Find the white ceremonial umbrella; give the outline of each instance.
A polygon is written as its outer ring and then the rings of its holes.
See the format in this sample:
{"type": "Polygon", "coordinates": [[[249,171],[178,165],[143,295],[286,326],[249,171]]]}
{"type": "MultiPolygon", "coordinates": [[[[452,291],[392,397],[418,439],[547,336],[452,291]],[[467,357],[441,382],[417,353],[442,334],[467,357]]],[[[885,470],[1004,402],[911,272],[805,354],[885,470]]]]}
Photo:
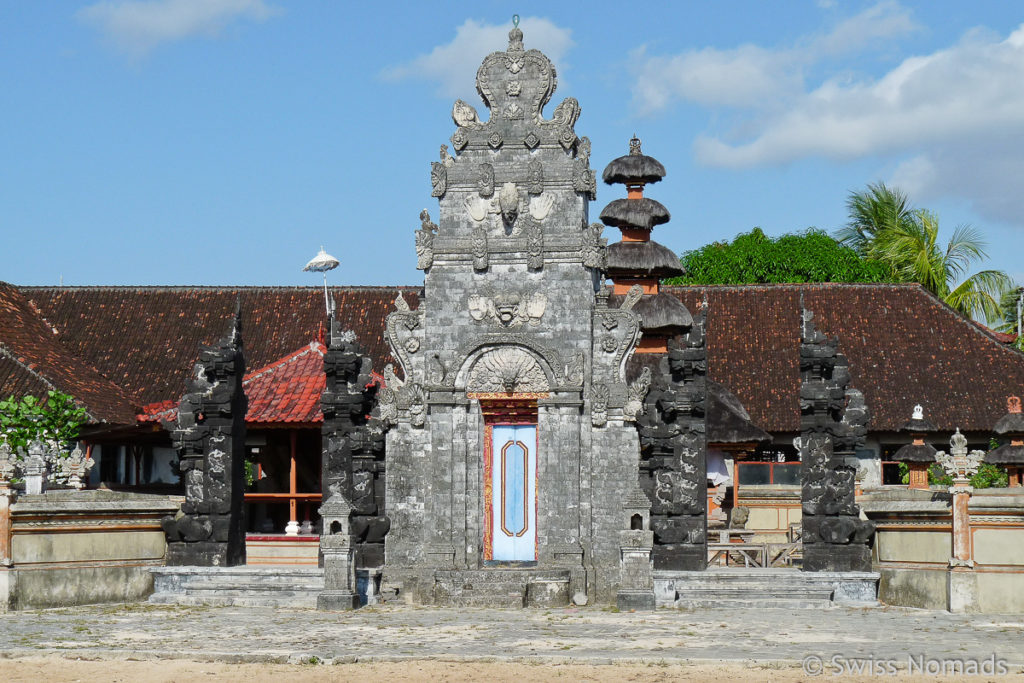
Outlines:
{"type": "Polygon", "coordinates": [[[322,245],[317,255],[307,263],[303,269],[304,272],[323,272],[325,303],[326,310],[328,315],[331,313],[327,287],[326,275],[328,271],[332,270],[337,267],[340,263],[336,258],[325,252],[322,245]]]}

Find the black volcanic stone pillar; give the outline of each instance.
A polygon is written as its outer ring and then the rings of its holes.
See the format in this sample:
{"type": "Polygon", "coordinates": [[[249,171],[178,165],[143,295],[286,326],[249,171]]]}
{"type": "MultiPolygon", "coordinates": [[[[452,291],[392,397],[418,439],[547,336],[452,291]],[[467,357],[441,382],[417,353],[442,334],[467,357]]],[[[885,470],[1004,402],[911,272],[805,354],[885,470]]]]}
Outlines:
{"type": "Polygon", "coordinates": [[[637,420],[641,449],[640,478],[641,487],[652,501],[651,528],[655,533],[651,558],[655,569],[686,570],[705,570],[707,565],[707,510],[705,397],[706,355],[704,341],[704,327],[706,315],[703,311],[696,316],[689,332],[678,341],[670,341],[667,355],[634,355],[634,364],[657,359],[657,370],[652,372],[652,385],[645,401],[645,411],[637,420]]]}
{"type": "Polygon", "coordinates": [[[233,566],[245,563],[245,531],[243,518],[245,419],[248,406],[242,383],[245,372],[240,315],[236,312],[231,331],[214,346],[201,348],[198,362],[179,406],[178,427],[173,434],[179,457],[177,468],[184,480],[186,498],[178,514],[164,519],[162,524],[168,539],[167,564],[173,566],[233,566]]]}
{"type": "Polygon", "coordinates": [[[873,523],[860,519],[858,507],[855,502],[856,448],[863,444],[870,416],[860,392],[849,388],[850,378],[848,363],[844,355],[838,352],[838,340],[829,339],[814,328],[812,312],[804,310],[800,358],[801,380],[800,400],[801,412],[801,446],[803,571],[871,571],[870,545],[874,531],[873,523]]]}
{"type": "Polygon", "coordinates": [[[326,388],[320,401],[324,419],[322,430],[322,488],[325,499],[336,493],[341,493],[351,506],[351,532],[355,545],[356,566],[360,568],[382,567],[384,562],[384,537],[391,526],[384,509],[385,466],[383,429],[380,420],[370,416],[375,406],[376,388],[368,386],[371,380],[371,360],[357,348],[353,332],[340,332],[332,319],[329,346],[324,358],[326,388]]]}

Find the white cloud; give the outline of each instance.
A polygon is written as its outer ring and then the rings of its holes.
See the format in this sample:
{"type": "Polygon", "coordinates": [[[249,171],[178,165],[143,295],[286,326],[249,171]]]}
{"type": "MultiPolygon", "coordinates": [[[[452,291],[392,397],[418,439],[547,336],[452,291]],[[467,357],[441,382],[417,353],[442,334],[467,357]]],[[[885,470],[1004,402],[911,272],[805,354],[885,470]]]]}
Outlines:
{"type": "Polygon", "coordinates": [[[199,35],[215,36],[226,26],[234,21],[244,19],[255,21],[264,21],[277,11],[261,0],[103,0],[78,11],[79,19],[96,27],[118,47],[135,56],[142,56],[161,44],[172,42],[199,35]]]}
{"type": "Polygon", "coordinates": [[[644,49],[632,53],[631,63],[637,64],[633,94],[634,107],[641,113],[648,114],[664,109],[675,99],[692,101],[700,104],[739,107],[771,107],[782,99],[801,94],[804,89],[805,69],[823,59],[856,51],[879,40],[909,33],[917,28],[908,11],[894,2],[882,2],[838,23],[829,32],[810,36],[793,47],[767,48],[749,44],[729,49],[703,48],[669,56],[646,56],[644,49]]]}
{"type": "Polygon", "coordinates": [[[698,136],[694,142],[696,160],[709,166],[739,168],[776,165],[807,158],[825,158],[841,161],[877,157],[896,161],[896,169],[888,180],[919,201],[945,197],[965,198],[982,217],[1020,225],[1024,214],[1024,194],[1019,191],[1019,180],[1024,174],[1024,33],[1024,24],[1005,37],[979,30],[970,31],[956,44],[929,54],[909,57],[878,78],[852,81],[833,78],[795,95],[790,91],[775,94],[775,109],[752,100],[736,119],[736,126],[730,134],[698,136]]]}
{"type": "MultiPolygon", "coordinates": [[[[424,79],[438,83],[440,95],[450,97],[468,97],[467,89],[471,92],[477,70],[484,57],[493,52],[504,50],[507,45],[510,27],[507,23],[495,25],[468,19],[456,29],[456,36],[448,43],[437,46],[429,53],[418,56],[410,62],[387,69],[381,74],[389,80],[424,79]]],[[[546,18],[523,17],[519,25],[524,34],[524,46],[528,49],[540,49],[559,67],[567,51],[573,46],[570,29],[559,27],[546,18]]]]}

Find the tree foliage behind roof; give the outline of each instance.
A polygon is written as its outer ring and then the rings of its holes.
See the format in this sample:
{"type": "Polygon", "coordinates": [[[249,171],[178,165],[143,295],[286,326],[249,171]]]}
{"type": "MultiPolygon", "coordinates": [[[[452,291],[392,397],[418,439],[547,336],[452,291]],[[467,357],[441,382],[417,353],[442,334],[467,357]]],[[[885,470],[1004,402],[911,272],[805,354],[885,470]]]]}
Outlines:
{"type": "Polygon", "coordinates": [[[726,284],[793,283],[834,282],[886,282],[886,270],[882,265],[864,260],[851,248],[841,245],[824,231],[812,228],[800,233],[782,235],[777,238],[768,237],[759,227],[750,232],[740,234],[731,243],[717,242],[683,254],[680,260],[687,272],[684,276],[667,280],[665,284],[686,284],[703,285],[726,284]]]}

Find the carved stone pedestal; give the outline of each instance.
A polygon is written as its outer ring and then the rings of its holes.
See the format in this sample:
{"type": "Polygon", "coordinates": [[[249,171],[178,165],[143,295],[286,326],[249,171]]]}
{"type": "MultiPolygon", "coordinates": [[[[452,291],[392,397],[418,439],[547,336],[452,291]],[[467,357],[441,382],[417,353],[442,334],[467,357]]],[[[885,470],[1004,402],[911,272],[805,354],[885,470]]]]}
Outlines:
{"type": "Polygon", "coordinates": [[[653,544],[653,532],[640,530],[625,530],[620,532],[621,546],[620,573],[620,586],[616,595],[616,604],[619,610],[652,610],[656,609],[653,578],[653,571],[650,557],[653,544]]]}

